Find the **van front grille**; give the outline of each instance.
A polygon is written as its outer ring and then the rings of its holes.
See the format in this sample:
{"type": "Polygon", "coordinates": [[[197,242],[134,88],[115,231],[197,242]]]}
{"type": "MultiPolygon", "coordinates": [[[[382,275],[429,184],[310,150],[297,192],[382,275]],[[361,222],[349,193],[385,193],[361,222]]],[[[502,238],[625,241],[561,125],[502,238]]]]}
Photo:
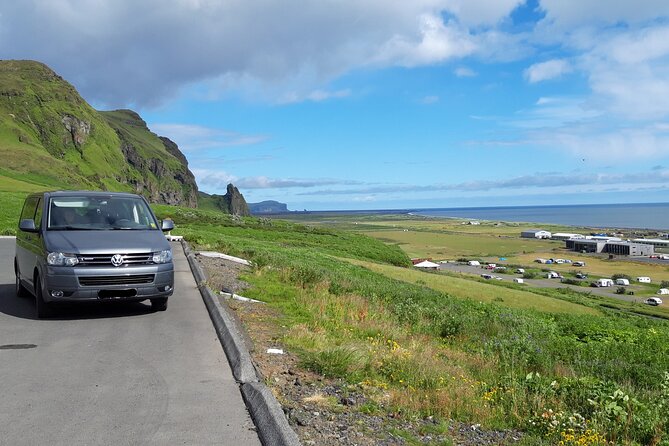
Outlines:
{"type": "Polygon", "coordinates": [[[148,284],[154,282],[155,274],[146,274],[144,275],[125,275],[103,276],[83,276],[79,277],[79,283],[83,286],[97,286],[120,285],[148,284]]]}
{"type": "Polygon", "coordinates": [[[153,253],[135,253],[131,254],[116,253],[112,254],[101,254],[79,255],[78,258],[79,262],[77,266],[112,266],[112,257],[118,254],[123,257],[123,263],[119,266],[141,265],[152,264],[153,253]]]}

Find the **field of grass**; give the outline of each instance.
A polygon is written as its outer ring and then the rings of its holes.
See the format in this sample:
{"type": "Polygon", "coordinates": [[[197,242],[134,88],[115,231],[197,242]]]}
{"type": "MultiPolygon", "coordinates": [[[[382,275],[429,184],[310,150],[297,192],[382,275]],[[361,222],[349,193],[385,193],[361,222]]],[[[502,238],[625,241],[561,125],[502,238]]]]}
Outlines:
{"type": "Polygon", "coordinates": [[[517,236],[502,236],[487,234],[461,233],[449,233],[426,231],[383,230],[385,231],[362,231],[365,234],[391,244],[397,244],[412,257],[443,259],[451,259],[461,257],[494,258],[501,257],[508,257],[526,252],[533,252],[538,249],[544,251],[563,245],[553,241],[522,239],[517,236]]]}
{"type": "Polygon", "coordinates": [[[662,404],[669,403],[669,381],[664,374],[669,368],[669,323],[579,304],[581,297],[555,299],[561,290],[532,294],[542,310],[531,309],[530,297],[516,290],[464,279],[417,272],[405,267],[409,257],[393,244],[389,245],[352,231],[341,231],[319,225],[309,227],[275,220],[234,218],[212,212],[157,206],[159,214],[175,218],[179,232],[202,249],[213,249],[248,258],[256,265],[243,278],[254,286],[244,294],[264,301],[281,313],[275,323],[286,328],[282,343],[301,358],[302,366],[329,377],[339,378],[363,387],[368,399],[365,410],[390,412],[404,418],[431,416],[438,420],[457,419],[492,428],[516,428],[525,431],[528,444],[555,444],[571,433],[584,444],[605,444],[605,438],[617,444],[656,444],[669,439],[669,415],[662,404]],[[556,312],[545,311],[552,304],[556,312]]]}
{"type": "Polygon", "coordinates": [[[600,312],[589,307],[534,293],[530,290],[522,290],[497,286],[493,284],[435,273],[429,273],[413,269],[401,268],[389,265],[350,259],[351,263],[362,266],[372,271],[377,272],[387,277],[415,284],[423,285],[454,297],[470,299],[479,302],[498,303],[511,308],[530,309],[550,313],[589,314],[601,314],[600,312]]]}

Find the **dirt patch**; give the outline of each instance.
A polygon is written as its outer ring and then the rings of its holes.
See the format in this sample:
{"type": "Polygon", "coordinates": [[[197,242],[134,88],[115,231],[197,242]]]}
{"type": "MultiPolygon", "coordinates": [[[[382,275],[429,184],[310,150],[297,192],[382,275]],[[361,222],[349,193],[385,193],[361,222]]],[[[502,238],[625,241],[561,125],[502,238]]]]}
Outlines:
{"type": "MultiPolygon", "coordinates": [[[[432,417],[408,420],[394,414],[376,414],[369,410],[369,392],[360,384],[349,384],[339,380],[326,379],[301,367],[299,358],[286,349],[281,343],[287,327],[281,325],[278,311],[266,304],[243,302],[221,297],[221,303],[228,306],[243,325],[250,339],[252,358],[264,381],[272,391],[282,406],[291,426],[305,446],[319,445],[328,446],[389,446],[413,444],[450,444],[467,446],[482,445],[506,445],[516,443],[523,434],[513,431],[486,431],[477,426],[449,420],[447,431],[443,431],[432,417]],[[268,354],[267,349],[283,349],[283,354],[268,354]],[[413,443],[408,442],[406,437],[410,437],[413,443]]],[[[222,259],[197,256],[206,271],[210,288],[216,292],[221,290],[242,294],[249,285],[238,278],[239,274],[249,267],[222,259]]]]}

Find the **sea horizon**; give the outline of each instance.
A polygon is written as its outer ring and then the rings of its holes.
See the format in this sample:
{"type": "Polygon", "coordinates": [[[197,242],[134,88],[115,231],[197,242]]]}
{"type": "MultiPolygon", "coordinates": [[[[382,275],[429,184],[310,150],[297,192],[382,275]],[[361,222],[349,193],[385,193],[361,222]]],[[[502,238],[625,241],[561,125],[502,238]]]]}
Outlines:
{"type": "MultiPolygon", "coordinates": [[[[669,202],[653,203],[586,204],[534,205],[521,205],[457,207],[389,209],[354,210],[306,211],[307,214],[404,214],[440,218],[454,218],[491,221],[503,221],[523,223],[544,224],[550,224],[581,227],[662,230],[669,230],[669,202]]],[[[291,213],[306,213],[303,211],[295,211],[291,213]]]]}

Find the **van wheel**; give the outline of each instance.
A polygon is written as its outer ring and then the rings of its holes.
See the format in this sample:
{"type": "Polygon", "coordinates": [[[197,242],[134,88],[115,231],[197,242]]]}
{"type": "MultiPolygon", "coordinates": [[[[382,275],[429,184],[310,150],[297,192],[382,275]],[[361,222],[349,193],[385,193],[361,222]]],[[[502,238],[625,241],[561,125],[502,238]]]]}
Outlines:
{"type": "Polygon", "coordinates": [[[27,289],[23,286],[21,282],[20,277],[18,270],[15,271],[16,279],[15,289],[16,295],[17,297],[22,298],[27,297],[29,294],[27,289]]]}
{"type": "Polygon", "coordinates": [[[168,308],[167,307],[168,298],[164,297],[166,298],[158,298],[150,299],[151,303],[152,310],[157,311],[164,311],[168,308]]]}
{"type": "Polygon", "coordinates": [[[52,313],[52,307],[48,303],[44,301],[42,291],[42,284],[39,275],[36,275],[35,280],[35,294],[36,310],[38,319],[48,318],[52,313]]]}

